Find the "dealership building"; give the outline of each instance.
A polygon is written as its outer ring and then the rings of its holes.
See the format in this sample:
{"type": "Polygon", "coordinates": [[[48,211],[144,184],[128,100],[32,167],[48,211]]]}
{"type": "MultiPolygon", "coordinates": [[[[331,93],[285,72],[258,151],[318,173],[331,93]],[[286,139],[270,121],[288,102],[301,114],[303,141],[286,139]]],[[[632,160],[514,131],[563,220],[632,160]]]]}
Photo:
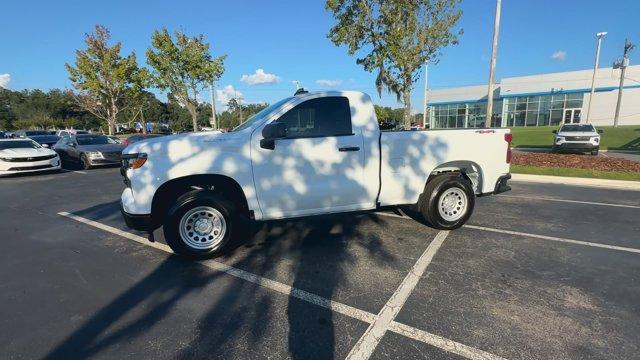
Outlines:
{"type": "MultiPolygon", "coordinates": [[[[563,123],[575,123],[586,122],[593,70],[576,71],[505,78],[494,87],[494,98],[492,126],[497,127],[528,126],[556,126],[563,123]]],[[[486,121],[487,85],[479,85],[433,90],[428,92],[429,120],[430,129],[451,128],[483,127],[486,121]]],[[[590,122],[597,126],[613,125],[620,78],[620,70],[611,68],[599,68],[596,73],[593,103],[591,107],[590,122]]],[[[640,125],[640,65],[627,67],[622,102],[619,119],[619,125],[640,125]]]]}

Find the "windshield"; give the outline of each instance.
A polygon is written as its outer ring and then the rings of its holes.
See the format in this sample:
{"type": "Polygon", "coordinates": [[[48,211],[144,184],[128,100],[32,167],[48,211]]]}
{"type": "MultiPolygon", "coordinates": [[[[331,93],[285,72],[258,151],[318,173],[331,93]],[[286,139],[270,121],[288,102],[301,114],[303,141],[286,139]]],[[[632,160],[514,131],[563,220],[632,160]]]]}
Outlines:
{"type": "Polygon", "coordinates": [[[594,129],[592,125],[563,125],[560,131],[563,132],[590,132],[594,131],[594,129]]]}
{"type": "Polygon", "coordinates": [[[48,131],[25,131],[25,136],[31,137],[29,136],[44,135],[48,135],[52,134],[48,131]]]}
{"type": "Polygon", "coordinates": [[[116,142],[112,139],[106,136],[102,135],[84,135],[80,136],[77,136],[76,139],[78,144],[81,145],[99,145],[112,144],[116,144],[116,142]]]}
{"type": "Polygon", "coordinates": [[[245,122],[241,124],[237,127],[231,131],[240,131],[250,127],[265,116],[288,101],[292,99],[292,96],[279,101],[269,106],[257,113],[248,118],[245,122]]]}
{"type": "Polygon", "coordinates": [[[0,144],[0,150],[11,149],[23,148],[30,149],[37,149],[41,148],[41,146],[35,142],[30,140],[22,140],[18,141],[1,141],[0,144]]]}
{"type": "Polygon", "coordinates": [[[31,139],[39,142],[40,141],[56,141],[60,138],[58,136],[54,135],[33,135],[35,136],[30,136],[31,139]]]}

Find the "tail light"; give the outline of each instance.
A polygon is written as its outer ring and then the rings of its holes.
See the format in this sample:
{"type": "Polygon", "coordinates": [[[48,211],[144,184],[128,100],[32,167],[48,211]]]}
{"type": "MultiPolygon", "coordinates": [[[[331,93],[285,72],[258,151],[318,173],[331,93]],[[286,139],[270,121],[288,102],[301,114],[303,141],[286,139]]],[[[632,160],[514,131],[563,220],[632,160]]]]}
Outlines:
{"type": "Polygon", "coordinates": [[[513,138],[513,136],[511,133],[507,133],[505,134],[504,135],[504,139],[508,144],[508,146],[506,156],[506,163],[511,163],[512,155],[511,143],[513,138]]]}

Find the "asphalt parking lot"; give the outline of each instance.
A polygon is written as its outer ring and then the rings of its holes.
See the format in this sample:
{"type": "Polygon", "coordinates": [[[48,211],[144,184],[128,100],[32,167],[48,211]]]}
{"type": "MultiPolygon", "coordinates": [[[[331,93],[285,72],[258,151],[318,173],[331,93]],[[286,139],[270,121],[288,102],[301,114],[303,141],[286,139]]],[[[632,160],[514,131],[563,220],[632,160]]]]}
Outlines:
{"type": "Polygon", "coordinates": [[[361,358],[582,359],[632,359],[640,356],[640,192],[512,182],[511,193],[477,199],[475,212],[467,227],[451,232],[439,232],[411,219],[412,213],[346,214],[246,225],[250,238],[224,257],[195,263],[170,254],[159,233],[154,244],[126,228],[117,209],[123,184],[116,168],[85,171],[0,179],[0,231],[3,249],[0,253],[0,357],[4,359],[51,358],[344,358],[350,355],[361,358]]]}

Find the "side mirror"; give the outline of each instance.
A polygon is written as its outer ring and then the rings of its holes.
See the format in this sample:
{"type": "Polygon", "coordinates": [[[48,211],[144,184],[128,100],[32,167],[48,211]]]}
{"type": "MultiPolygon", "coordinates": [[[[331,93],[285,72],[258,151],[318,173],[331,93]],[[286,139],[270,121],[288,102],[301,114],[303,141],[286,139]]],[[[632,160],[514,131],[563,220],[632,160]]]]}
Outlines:
{"type": "Polygon", "coordinates": [[[283,138],[287,136],[287,131],[285,123],[273,122],[268,124],[263,128],[262,133],[263,139],[260,140],[260,144],[261,148],[272,150],[275,149],[275,139],[283,138]]]}
{"type": "Polygon", "coordinates": [[[553,134],[557,134],[558,131],[556,130],[552,130],[552,131],[553,134]]]}
{"type": "Polygon", "coordinates": [[[598,129],[597,132],[599,134],[603,134],[604,132],[604,130],[600,129],[598,129]]]}

